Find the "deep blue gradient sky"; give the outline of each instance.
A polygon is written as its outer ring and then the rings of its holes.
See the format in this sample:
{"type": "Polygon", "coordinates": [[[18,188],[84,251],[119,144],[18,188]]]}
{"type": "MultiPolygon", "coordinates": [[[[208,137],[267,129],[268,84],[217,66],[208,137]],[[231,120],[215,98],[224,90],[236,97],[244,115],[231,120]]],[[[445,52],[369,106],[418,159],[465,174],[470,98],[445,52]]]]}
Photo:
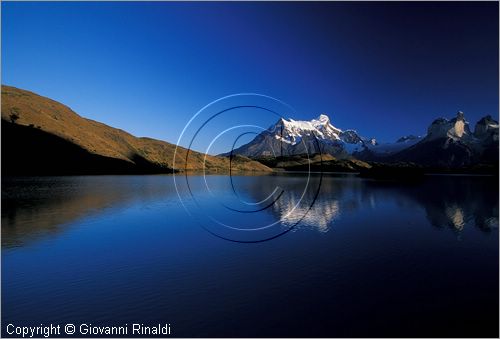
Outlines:
{"type": "Polygon", "coordinates": [[[2,2],[2,83],[33,91],[66,104],[81,115],[124,129],[138,136],[148,136],[174,142],[190,117],[204,105],[219,97],[238,92],[258,92],[281,99],[296,108],[295,119],[310,119],[324,112],[329,115],[334,125],[342,129],[353,128],[363,135],[390,142],[406,134],[422,134],[433,120],[440,116],[453,117],[457,110],[463,110],[472,124],[487,113],[498,117],[498,3],[447,2],[443,3],[361,3],[357,2],[309,3],[151,3],[2,2]]]}

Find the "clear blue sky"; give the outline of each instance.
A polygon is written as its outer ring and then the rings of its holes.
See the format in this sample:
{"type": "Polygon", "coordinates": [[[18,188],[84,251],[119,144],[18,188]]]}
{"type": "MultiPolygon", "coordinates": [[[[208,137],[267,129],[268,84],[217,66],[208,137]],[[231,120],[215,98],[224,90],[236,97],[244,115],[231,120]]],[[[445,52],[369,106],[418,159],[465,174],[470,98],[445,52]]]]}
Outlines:
{"type": "Polygon", "coordinates": [[[296,110],[295,119],[310,119],[326,112],[338,128],[353,128],[363,135],[385,141],[395,140],[404,134],[423,134],[432,120],[440,116],[451,117],[461,109],[472,124],[487,113],[498,117],[498,3],[449,2],[445,3],[324,3],[160,3],[110,2],[96,3],[56,2],[50,3],[2,2],[2,83],[33,91],[66,104],[83,116],[121,128],[139,136],[148,136],[174,142],[185,124],[195,112],[214,99],[237,92],[258,92],[278,98],[292,105],[296,110]]]}

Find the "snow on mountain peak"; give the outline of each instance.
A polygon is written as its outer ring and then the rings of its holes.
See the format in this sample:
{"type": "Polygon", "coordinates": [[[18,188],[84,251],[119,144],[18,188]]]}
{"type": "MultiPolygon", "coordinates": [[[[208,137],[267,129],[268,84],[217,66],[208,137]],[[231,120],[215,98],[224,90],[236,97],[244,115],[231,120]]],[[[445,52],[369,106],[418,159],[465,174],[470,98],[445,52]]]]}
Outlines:
{"type": "Polygon", "coordinates": [[[286,119],[281,119],[273,126],[269,130],[273,139],[287,144],[291,146],[298,146],[302,143],[305,142],[315,146],[314,139],[319,139],[323,145],[327,145],[338,152],[341,148],[348,152],[347,153],[351,154],[356,151],[361,151],[363,147],[364,143],[363,139],[359,136],[355,130],[342,130],[332,125],[329,117],[325,114],[321,114],[316,118],[309,121],[286,119]]]}
{"type": "Polygon", "coordinates": [[[329,117],[325,114],[321,114],[317,117],[319,118],[313,119],[313,121],[318,121],[324,124],[329,123],[327,122],[331,122],[330,121],[329,117]]]}
{"type": "Polygon", "coordinates": [[[427,135],[420,136],[412,135],[403,136],[395,142],[379,143],[376,140],[362,137],[353,129],[341,130],[332,125],[329,117],[325,114],[321,114],[316,118],[306,121],[282,118],[277,123],[261,133],[250,142],[234,151],[233,154],[240,154],[253,157],[319,153],[331,154],[339,158],[353,156],[362,160],[382,161],[386,159],[402,161],[419,161],[424,164],[428,162],[439,164],[443,161],[458,161],[462,163],[470,162],[477,156],[476,152],[483,152],[485,159],[494,158],[498,150],[499,123],[490,116],[483,117],[476,125],[475,132],[471,133],[463,112],[459,111],[454,118],[450,119],[441,118],[437,119],[429,126],[427,135]]]}
{"type": "Polygon", "coordinates": [[[332,125],[328,116],[322,113],[318,118],[308,121],[288,119],[280,119],[273,129],[280,134],[279,138],[287,139],[293,144],[299,141],[301,137],[314,135],[316,137],[321,139],[340,140],[339,136],[343,131],[332,125]]]}

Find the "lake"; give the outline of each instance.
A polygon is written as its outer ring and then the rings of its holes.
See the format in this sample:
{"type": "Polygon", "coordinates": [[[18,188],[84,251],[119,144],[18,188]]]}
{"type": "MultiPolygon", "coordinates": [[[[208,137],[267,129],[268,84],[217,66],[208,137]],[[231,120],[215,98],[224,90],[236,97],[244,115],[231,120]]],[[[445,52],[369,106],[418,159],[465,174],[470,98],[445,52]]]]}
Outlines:
{"type": "Polygon", "coordinates": [[[170,324],[172,337],[260,337],[264,336],[351,337],[409,336],[498,337],[499,223],[498,179],[478,176],[428,176],[420,181],[407,183],[363,179],[350,175],[295,175],[258,176],[103,176],[2,178],[2,334],[10,322],[18,326],[46,324],[92,324],[98,326],[118,326],[131,323],[170,324]]]}

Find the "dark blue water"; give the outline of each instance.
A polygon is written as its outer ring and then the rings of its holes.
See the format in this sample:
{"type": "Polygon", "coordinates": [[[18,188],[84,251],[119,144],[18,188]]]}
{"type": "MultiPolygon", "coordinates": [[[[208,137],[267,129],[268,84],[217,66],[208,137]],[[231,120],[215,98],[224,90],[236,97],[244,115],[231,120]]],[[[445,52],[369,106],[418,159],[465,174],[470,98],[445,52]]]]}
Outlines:
{"type": "Polygon", "coordinates": [[[228,176],[195,177],[177,177],[177,190],[172,176],[108,176],[86,177],[2,178],[2,333],[8,323],[24,326],[32,324],[64,323],[118,326],[128,323],[171,323],[172,336],[188,337],[193,336],[313,336],[454,336],[498,336],[499,265],[498,230],[498,181],[489,177],[434,176],[415,183],[391,183],[341,176],[293,176],[234,176],[232,186],[228,176]]]}

